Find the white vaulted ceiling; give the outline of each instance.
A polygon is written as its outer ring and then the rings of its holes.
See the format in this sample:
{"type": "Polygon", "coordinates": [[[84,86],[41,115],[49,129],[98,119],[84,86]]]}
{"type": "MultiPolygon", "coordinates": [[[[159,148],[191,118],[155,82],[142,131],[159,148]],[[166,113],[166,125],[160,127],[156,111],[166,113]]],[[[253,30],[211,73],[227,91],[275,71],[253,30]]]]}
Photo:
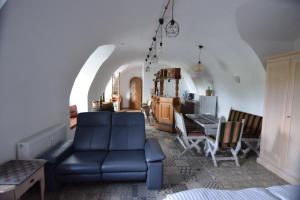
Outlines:
{"type": "MultiPolygon", "coordinates": [[[[67,121],[68,115],[68,105],[71,89],[77,75],[88,58],[97,47],[108,44],[112,44],[116,46],[115,50],[99,69],[90,89],[89,95],[90,99],[98,97],[104,89],[112,74],[119,66],[139,63],[142,65],[164,5],[167,0],[99,0],[53,0],[49,1],[31,0],[22,1],[14,0],[8,0],[0,10],[0,93],[1,97],[0,108],[0,133],[6,136],[0,141],[0,162],[13,157],[16,142],[40,130],[51,126],[62,121],[67,121]]],[[[199,93],[209,84],[213,82],[219,99],[219,114],[227,116],[230,106],[257,114],[262,114],[265,76],[264,61],[265,57],[273,54],[300,49],[299,31],[300,5],[298,0],[176,0],[174,18],[180,23],[180,33],[178,37],[173,39],[164,38],[164,49],[163,54],[160,58],[160,65],[182,67],[191,78],[199,93]],[[196,73],[191,69],[198,60],[198,44],[204,45],[202,61],[206,68],[206,73],[196,73]],[[240,84],[234,81],[233,76],[240,76],[240,84]]],[[[147,75],[153,76],[153,71],[147,75]]]]}
{"type": "Polygon", "coordinates": [[[0,11],[1,9],[6,2],[6,0],[0,0],[0,11]]]}

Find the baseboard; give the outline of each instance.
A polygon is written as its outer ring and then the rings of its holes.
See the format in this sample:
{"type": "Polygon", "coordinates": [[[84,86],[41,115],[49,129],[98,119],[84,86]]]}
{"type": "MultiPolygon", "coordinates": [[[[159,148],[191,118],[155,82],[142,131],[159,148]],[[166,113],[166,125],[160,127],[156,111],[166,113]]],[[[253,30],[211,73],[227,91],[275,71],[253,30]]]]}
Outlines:
{"type": "Polygon", "coordinates": [[[300,178],[298,177],[293,176],[287,173],[276,167],[271,163],[264,159],[260,157],[257,158],[257,163],[261,164],[263,166],[270,171],[274,173],[291,184],[300,184],[300,178]]]}

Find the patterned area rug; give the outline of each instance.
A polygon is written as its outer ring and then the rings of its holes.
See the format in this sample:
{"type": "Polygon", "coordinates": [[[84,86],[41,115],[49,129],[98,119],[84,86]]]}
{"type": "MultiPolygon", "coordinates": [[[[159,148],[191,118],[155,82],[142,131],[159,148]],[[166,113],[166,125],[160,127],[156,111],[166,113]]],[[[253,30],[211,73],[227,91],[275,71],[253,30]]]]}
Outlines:
{"type": "MultiPolygon", "coordinates": [[[[240,159],[241,167],[236,167],[233,161],[218,162],[219,167],[214,167],[211,159],[192,151],[190,151],[181,156],[179,156],[183,149],[178,141],[175,141],[175,134],[159,131],[152,126],[146,125],[147,138],[156,138],[158,139],[167,158],[164,162],[164,187],[159,191],[148,191],[144,182],[104,183],[88,183],[66,185],[59,193],[46,193],[46,200],[61,200],[65,199],[69,200],[119,200],[136,199],[140,200],[153,199],[163,199],[169,194],[189,189],[196,188],[237,189],[252,187],[269,187],[269,186],[286,184],[286,182],[256,163],[256,156],[251,154],[245,159],[240,159]]],[[[26,194],[23,199],[29,200],[39,199],[38,192],[33,189],[26,194]]]]}

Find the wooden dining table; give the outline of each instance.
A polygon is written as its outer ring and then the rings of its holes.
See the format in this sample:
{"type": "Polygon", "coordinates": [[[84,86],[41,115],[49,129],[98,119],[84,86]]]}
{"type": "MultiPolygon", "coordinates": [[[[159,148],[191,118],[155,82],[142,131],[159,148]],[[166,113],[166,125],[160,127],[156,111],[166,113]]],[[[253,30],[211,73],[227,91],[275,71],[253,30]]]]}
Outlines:
{"type": "Polygon", "coordinates": [[[206,135],[215,135],[218,127],[219,119],[216,117],[212,115],[206,114],[185,114],[186,117],[192,120],[196,123],[203,127],[206,135]]]}

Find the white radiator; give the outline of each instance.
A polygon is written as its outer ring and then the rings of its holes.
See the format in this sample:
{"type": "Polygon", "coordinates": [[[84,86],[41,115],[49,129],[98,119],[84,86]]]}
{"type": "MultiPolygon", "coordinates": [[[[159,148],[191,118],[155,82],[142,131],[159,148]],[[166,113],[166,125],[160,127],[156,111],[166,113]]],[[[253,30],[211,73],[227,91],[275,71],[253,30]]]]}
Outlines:
{"type": "Polygon", "coordinates": [[[17,143],[17,155],[18,159],[33,159],[40,154],[44,152],[53,146],[66,139],[66,126],[63,124],[60,124],[53,126],[39,132],[17,143]]]}

